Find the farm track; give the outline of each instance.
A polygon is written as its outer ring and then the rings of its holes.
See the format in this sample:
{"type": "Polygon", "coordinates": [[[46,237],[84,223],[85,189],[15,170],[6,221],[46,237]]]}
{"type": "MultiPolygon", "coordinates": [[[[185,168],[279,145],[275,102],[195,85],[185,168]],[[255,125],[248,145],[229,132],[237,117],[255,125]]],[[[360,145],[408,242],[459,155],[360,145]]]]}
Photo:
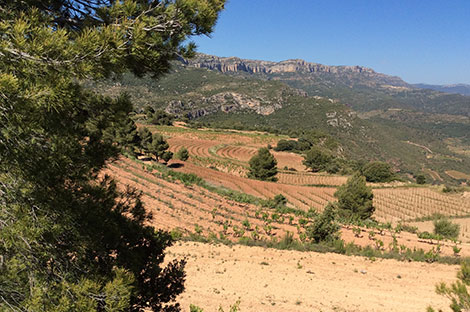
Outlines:
{"type": "Polygon", "coordinates": [[[188,258],[188,263],[186,267],[187,276],[184,293],[178,298],[184,312],[189,311],[189,305],[194,304],[208,311],[217,311],[220,304],[227,312],[229,306],[240,300],[240,311],[281,312],[335,311],[372,312],[384,311],[391,312],[409,312],[424,311],[430,305],[445,312],[450,311],[448,299],[435,293],[435,285],[440,282],[450,283],[454,281],[458,267],[452,265],[402,262],[379,259],[373,262],[365,258],[331,254],[308,253],[241,246],[216,246],[211,244],[191,243],[175,244],[170,250],[169,258],[188,258]]]}

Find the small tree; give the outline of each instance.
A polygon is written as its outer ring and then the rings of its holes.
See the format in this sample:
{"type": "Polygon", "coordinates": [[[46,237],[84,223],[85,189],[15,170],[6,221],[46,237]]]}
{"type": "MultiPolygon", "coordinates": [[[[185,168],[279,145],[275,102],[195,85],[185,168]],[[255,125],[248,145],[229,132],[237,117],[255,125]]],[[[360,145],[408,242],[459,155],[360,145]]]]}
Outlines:
{"type": "Polygon", "coordinates": [[[151,143],[148,146],[148,152],[154,156],[156,160],[162,159],[166,162],[172,158],[172,153],[168,151],[169,145],[162,135],[156,133],[154,134],[153,134],[151,143]]]}
{"type": "Polygon", "coordinates": [[[116,130],[116,139],[119,145],[123,147],[129,151],[133,154],[136,148],[137,150],[141,143],[141,139],[138,131],[134,121],[129,117],[127,117],[122,126],[116,130]]]}
{"type": "Polygon", "coordinates": [[[391,166],[388,163],[384,162],[374,161],[376,162],[371,162],[367,164],[363,167],[362,172],[368,182],[388,182],[393,180],[393,174],[391,170],[391,166]]]}
{"type": "Polygon", "coordinates": [[[339,238],[339,233],[340,227],[335,221],[336,208],[333,204],[329,203],[321,214],[317,216],[311,225],[307,229],[307,237],[313,240],[317,243],[327,241],[333,241],[339,238]]]}
{"type": "Polygon", "coordinates": [[[363,220],[370,218],[375,210],[373,203],[373,194],[371,188],[366,185],[366,181],[364,177],[357,173],[350,178],[348,180],[344,185],[340,186],[334,195],[338,198],[338,211],[342,216],[350,218],[358,218],[363,220]]]}
{"type": "Polygon", "coordinates": [[[185,161],[189,158],[189,154],[188,150],[184,147],[181,147],[177,152],[175,156],[175,158],[180,160],[185,161]]]}
{"type": "Polygon", "coordinates": [[[150,119],[150,123],[156,125],[166,125],[171,126],[175,117],[175,116],[169,114],[162,110],[157,110],[152,113],[149,119],[150,119]]]}
{"type": "Polygon", "coordinates": [[[161,157],[162,160],[166,163],[173,158],[173,153],[170,151],[165,151],[161,157]]]}
{"type": "Polygon", "coordinates": [[[251,158],[249,162],[250,168],[249,167],[248,177],[250,178],[267,181],[277,181],[276,175],[278,171],[277,168],[277,161],[267,148],[260,148],[257,154],[251,158]]]}
{"type": "Polygon", "coordinates": [[[152,134],[150,130],[148,128],[144,127],[139,130],[140,141],[140,145],[141,151],[143,154],[149,154],[150,152],[150,146],[152,143],[152,134]]]}
{"type": "Polygon", "coordinates": [[[420,174],[416,176],[416,183],[419,184],[424,184],[426,183],[426,179],[424,175],[422,174],[420,174]]]}
{"type": "Polygon", "coordinates": [[[333,159],[333,156],[328,152],[324,150],[317,147],[312,147],[306,154],[304,158],[303,164],[314,172],[322,171],[325,170],[330,163],[333,159]]]}

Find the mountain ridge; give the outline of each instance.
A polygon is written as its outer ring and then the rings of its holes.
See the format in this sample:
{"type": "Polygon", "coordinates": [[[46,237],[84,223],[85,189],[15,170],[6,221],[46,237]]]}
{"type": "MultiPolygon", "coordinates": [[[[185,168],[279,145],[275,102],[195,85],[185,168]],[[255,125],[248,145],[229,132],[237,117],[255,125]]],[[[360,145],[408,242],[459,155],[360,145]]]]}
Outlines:
{"type": "Polygon", "coordinates": [[[427,89],[448,93],[458,94],[466,96],[470,96],[470,84],[465,84],[461,83],[453,84],[438,85],[432,84],[417,83],[412,85],[416,87],[423,89],[427,89]]]}
{"type": "Polygon", "coordinates": [[[326,65],[318,63],[308,62],[302,59],[290,59],[277,62],[260,60],[243,59],[236,57],[221,57],[199,53],[193,59],[181,59],[182,63],[187,66],[198,68],[204,68],[212,70],[217,70],[223,73],[234,72],[244,72],[250,74],[272,74],[295,73],[325,74],[348,75],[361,74],[381,80],[381,83],[385,83],[394,86],[412,88],[412,86],[405,82],[400,77],[383,74],[377,72],[371,68],[357,65],[326,65]]]}

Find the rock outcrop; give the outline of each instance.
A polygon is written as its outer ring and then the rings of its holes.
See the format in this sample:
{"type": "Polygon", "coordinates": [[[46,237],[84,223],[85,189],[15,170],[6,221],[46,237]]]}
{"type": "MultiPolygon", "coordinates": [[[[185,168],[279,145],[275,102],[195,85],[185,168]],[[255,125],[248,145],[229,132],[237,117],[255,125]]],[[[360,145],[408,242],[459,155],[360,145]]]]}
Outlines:
{"type": "Polygon", "coordinates": [[[356,75],[366,77],[369,79],[376,79],[378,84],[386,84],[394,86],[408,87],[408,84],[398,77],[390,76],[375,72],[373,69],[361,66],[331,66],[315,63],[311,63],[301,59],[294,59],[276,62],[242,59],[235,57],[220,57],[203,54],[198,54],[194,59],[186,60],[181,60],[185,65],[198,68],[205,68],[219,71],[223,73],[238,72],[243,72],[251,74],[261,74],[272,75],[288,73],[311,74],[328,74],[344,76],[356,75]]]}
{"type": "Polygon", "coordinates": [[[227,113],[244,110],[250,110],[262,115],[268,115],[272,113],[276,110],[282,107],[281,101],[265,103],[258,99],[249,97],[243,94],[232,92],[221,92],[209,97],[204,97],[200,99],[183,101],[179,100],[171,101],[165,109],[166,112],[176,115],[184,115],[191,119],[200,117],[221,111],[227,113]]]}

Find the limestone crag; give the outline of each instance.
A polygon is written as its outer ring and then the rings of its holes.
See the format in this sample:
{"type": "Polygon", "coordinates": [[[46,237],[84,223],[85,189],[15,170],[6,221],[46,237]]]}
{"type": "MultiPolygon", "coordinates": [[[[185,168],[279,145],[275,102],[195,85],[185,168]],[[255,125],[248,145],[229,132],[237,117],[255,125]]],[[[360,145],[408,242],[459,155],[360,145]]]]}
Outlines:
{"type": "Polygon", "coordinates": [[[294,59],[277,62],[241,59],[236,57],[220,57],[203,54],[198,54],[195,58],[188,60],[181,60],[185,65],[197,68],[205,68],[219,71],[223,73],[240,73],[257,74],[274,75],[287,73],[310,74],[328,74],[342,76],[367,77],[368,80],[372,79],[376,79],[377,83],[395,86],[408,87],[409,85],[398,77],[390,76],[375,72],[373,69],[361,66],[331,66],[315,63],[311,63],[301,59],[294,59]]]}
{"type": "Polygon", "coordinates": [[[244,110],[250,110],[262,115],[268,115],[272,113],[277,109],[282,107],[281,101],[269,102],[265,102],[259,99],[252,98],[245,95],[233,92],[222,92],[211,96],[197,99],[183,101],[179,100],[171,101],[168,105],[165,110],[168,113],[174,114],[179,116],[184,115],[191,119],[201,117],[221,111],[227,113],[244,110]]]}

